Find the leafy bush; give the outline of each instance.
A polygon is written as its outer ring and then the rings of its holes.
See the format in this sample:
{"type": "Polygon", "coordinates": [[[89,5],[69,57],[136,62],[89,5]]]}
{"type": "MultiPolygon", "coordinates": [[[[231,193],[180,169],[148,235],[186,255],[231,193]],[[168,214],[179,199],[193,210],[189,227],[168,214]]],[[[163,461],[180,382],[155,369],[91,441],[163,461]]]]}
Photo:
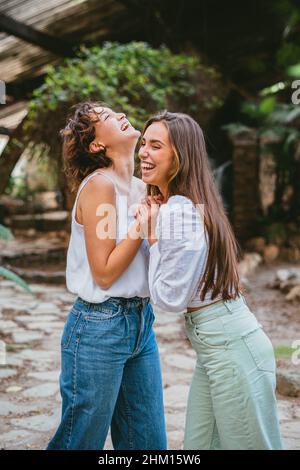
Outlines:
{"type": "Polygon", "coordinates": [[[187,112],[196,117],[199,111],[215,109],[223,103],[217,92],[209,92],[206,87],[212,87],[212,81],[219,76],[214,69],[201,65],[197,57],[174,54],[165,46],[155,50],[145,43],[137,42],[122,44],[108,42],[102,47],[82,48],[76,58],[67,59],[63,65],[57,67],[49,66],[44,84],[34,92],[29,108],[24,137],[36,145],[49,144],[51,157],[60,159],[60,142],[58,136],[59,129],[64,125],[69,108],[80,101],[89,100],[97,100],[102,101],[112,108],[126,113],[135,127],[141,128],[150,114],[165,108],[172,110],[187,112]],[[196,104],[200,101],[200,107],[196,104]]]}

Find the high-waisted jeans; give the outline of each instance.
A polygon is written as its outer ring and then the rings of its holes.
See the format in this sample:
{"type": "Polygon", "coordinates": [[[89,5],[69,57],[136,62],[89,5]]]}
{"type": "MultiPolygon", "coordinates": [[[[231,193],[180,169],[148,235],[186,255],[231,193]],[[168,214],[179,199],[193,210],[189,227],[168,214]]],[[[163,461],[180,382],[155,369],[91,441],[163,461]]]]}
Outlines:
{"type": "Polygon", "coordinates": [[[282,449],[279,427],[275,394],[276,377],[275,372],[275,360],[272,344],[248,307],[242,295],[235,300],[218,303],[190,313],[185,313],[186,330],[188,338],[197,354],[196,365],[189,394],[187,412],[184,445],[185,449],[282,449]]]}
{"type": "Polygon", "coordinates": [[[162,381],[159,355],[155,336],[152,327],[154,316],[149,300],[136,297],[131,299],[119,298],[111,298],[101,304],[92,304],[78,298],[68,316],[61,340],[61,367],[60,384],[62,399],[62,413],[61,422],[56,433],[48,445],[48,449],[103,449],[110,426],[112,440],[114,448],[120,450],[129,449],[156,450],[167,449],[164,414],[162,381]]]}

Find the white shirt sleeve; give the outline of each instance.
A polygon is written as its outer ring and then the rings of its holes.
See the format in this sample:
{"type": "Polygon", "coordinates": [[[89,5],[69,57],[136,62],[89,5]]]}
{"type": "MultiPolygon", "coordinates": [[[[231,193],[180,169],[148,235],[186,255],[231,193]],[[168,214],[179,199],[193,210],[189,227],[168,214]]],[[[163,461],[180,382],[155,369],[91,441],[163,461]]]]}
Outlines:
{"type": "Polygon", "coordinates": [[[182,196],[172,196],[166,204],[161,206],[157,222],[156,233],[158,241],[150,249],[149,276],[149,285],[152,303],[165,311],[176,312],[184,312],[196,292],[204,270],[207,253],[207,247],[203,219],[196,208],[190,200],[182,196]]]}

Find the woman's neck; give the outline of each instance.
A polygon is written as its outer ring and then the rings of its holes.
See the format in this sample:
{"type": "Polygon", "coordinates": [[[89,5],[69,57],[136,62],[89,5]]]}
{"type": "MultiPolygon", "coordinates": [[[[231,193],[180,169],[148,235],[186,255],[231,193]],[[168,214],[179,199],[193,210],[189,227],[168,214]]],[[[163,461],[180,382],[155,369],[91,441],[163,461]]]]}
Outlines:
{"type": "Polygon", "coordinates": [[[121,185],[126,187],[130,187],[132,180],[134,172],[134,158],[135,142],[132,142],[127,145],[123,145],[121,150],[120,148],[110,149],[107,150],[107,155],[112,161],[112,165],[109,170],[112,171],[117,178],[121,185]]]}
{"type": "Polygon", "coordinates": [[[126,184],[130,184],[134,173],[134,160],[122,160],[120,159],[117,163],[117,165],[115,164],[112,165],[112,169],[119,179],[126,184]]]}
{"type": "Polygon", "coordinates": [[[169,196],[168,188],[168,185],[164,186],[159,186],[159,189],[161,193],[163,196],[163,201],[165,204],[168,200],[169,196]]]}
{"type": "Polygon", "coordinates": [[[106,171],[113,174],[117,185],[122,194],[128,194],[131,189],[132,180],[134,172],[134,157],[132,156],[131,158],[127,157],[128,158],[124,158],[119,157],[117,160],[113,160],[113,164],[106,171]]]}

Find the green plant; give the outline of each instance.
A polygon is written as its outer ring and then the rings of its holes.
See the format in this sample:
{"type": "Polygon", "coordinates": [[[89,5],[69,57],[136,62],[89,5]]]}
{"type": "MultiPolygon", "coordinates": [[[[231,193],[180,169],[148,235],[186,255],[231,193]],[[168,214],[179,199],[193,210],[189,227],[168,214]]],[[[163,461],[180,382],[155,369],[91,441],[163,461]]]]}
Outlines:
{"type": "Polygon", "coordinates": [[[15,176],[11,175],[9,181],[9,183],[5,191],[5,193],[10,195],[14,197],[22,199],[23,201],[27,201],[30,199],[31,193],[29,190],[27,183],[26,185],[26,180],[25,175],[19,176],[15,176]]]}
{"type": "Polygon", "coordinates": [[[292,356],[292,355],[295,351],[295,349],[285,345],[279,345],[274,347],[274,350],[276,358],[287,358],[292,356]]]}
{"type": "MultiPolygon", "coordinates": [[[[21,287],[26,291],[32,294],[33,294],[30,288],[26,282],[19,276],[13,272],[13,271],[2,266],[0,266],[0,278],[2,277],[12,281],[14,282],[21,287]]],[[[13,238],[11,231],[1,224],[0,225],[0,239],[5,240],[12,240],[13,238]]]]}
{"type": "Polygon", "coordinates": [[[13,238],[13,236],[10,230],[1,224],[0,225],[0,239],[5,240],[12,240],[13,238]]]}
{"type": "Polygon", "coordinates": [[[273,223],[285,222],[300,217],[300,189],[299,185],[300,177],[300,163],[298,155],[300,148],[300,132],[298,126],[292,123],[300,118],[300,107],[292,104],[279,102],[274,93],[270,92],[266,97],[262,92],[263,97],[255,101],[247,101],[242,104],[241,113],[241,122],[235,123],[231,123],[224,127],[231,135],[238,134],[250,128],[255,128],[261,143],[260,148],[261,158],[269,154],[273,155],[275,163],[276,180],[275,197],[274,203],[268,209],[268,213],[261,217],[260,222],[263,227],[268,231],[268,227],[273,223]]]}
{"type": "Polygon", "coordinates": [[[108,106],[126,113],[134,126],[141,129],[149,115],[165,108],[187,112],[195,116],[199,110],[196,97],[201,95],[201,106],[207,111],[222,104],[221,98],[215,93],[208,93],[203,82],[209,85],[219,76],[215,70],[201,64],[198,57],[172,53],[169,49],[163,46],[157,50],[142,42],[123,44],[107,42],[101,47],[81,48],[77,57],[65,60],[64,64],[57,67],[49,66],[44,84],[35,91],[29,105],[29,112],[24,129],[26,139],[36,145],[47,145],[52,159],[60,160],[60,141],[57,134],[65,122],[67,114],[71,106],[81,101],[94,100],[105,102],[108,106]]]}
{"type": "Polygon", "coordinates": [[[276,102],[271,111],[267,113],[259,128],[259,134],[263,137],[271,134],[276,136],[276,139],[272,139],[270,143],[265,144],[266,150],[274,156],[276,167],[276,178],[275,201],[269,209],[269,215],[274,222],[279,222],[291,220],[300,215],[300,193],[299,189],[300,171],[300,163],[297,155],[300,138],[300,131],[293,123],[300,115],[300,109],[291,104],[281,103],[276,102]],[[292,192],[286,203],[286,197],[289,187],[292,192]]]}
{"type": "Polygon", "coordinates": [[[0,277],[3,277],[14,282],[21,287],[26,291],[32,294],[34,293],[32,291],[26,282],[19,276],[12,271],[1,266],[0,267],[0,277]]]}
{"type": "Polygon", "coordinates": [[[100,101],[115,110],[125,112],[134,126],[140,130],[150,115],[164,109],[189,113],[204,126],[215,110],[221,106],[228,90],[222,80],[218,71],[201,63],[199,57],[186,54],[174,54],[165,46],[155,49],[143,42],[133,42],[125,44],[107,42],[102,46],[89,48],[81,47],[76,57],[66,59],[60,66],[48,66],[44,84],[35,90],[29,103],[29,112],[23,123],[21,137],[10,140],[6,148],[7,152],[24,150],[29,154],[38,153],[42,159],[47,158],[50,163],[50,167],[57,174],[52,183],[61,191],[64,207],[69,207],[70,196],[68,192],[61,159],[61,141],[58,133],[64,126],[71,107],[77,103],[84,101],[100,101]]]}
{"type": "Polygon", "coordinates": [[[264,235],[267,241],[267,243],[271,244],[275,244],[279,246],[280,246],[284,245],[287,240],[288,236],[286,227],[284,223],[280,222],[274,222],[276,223],[269,222],[271,223],[265,224],[264,235]]]}

